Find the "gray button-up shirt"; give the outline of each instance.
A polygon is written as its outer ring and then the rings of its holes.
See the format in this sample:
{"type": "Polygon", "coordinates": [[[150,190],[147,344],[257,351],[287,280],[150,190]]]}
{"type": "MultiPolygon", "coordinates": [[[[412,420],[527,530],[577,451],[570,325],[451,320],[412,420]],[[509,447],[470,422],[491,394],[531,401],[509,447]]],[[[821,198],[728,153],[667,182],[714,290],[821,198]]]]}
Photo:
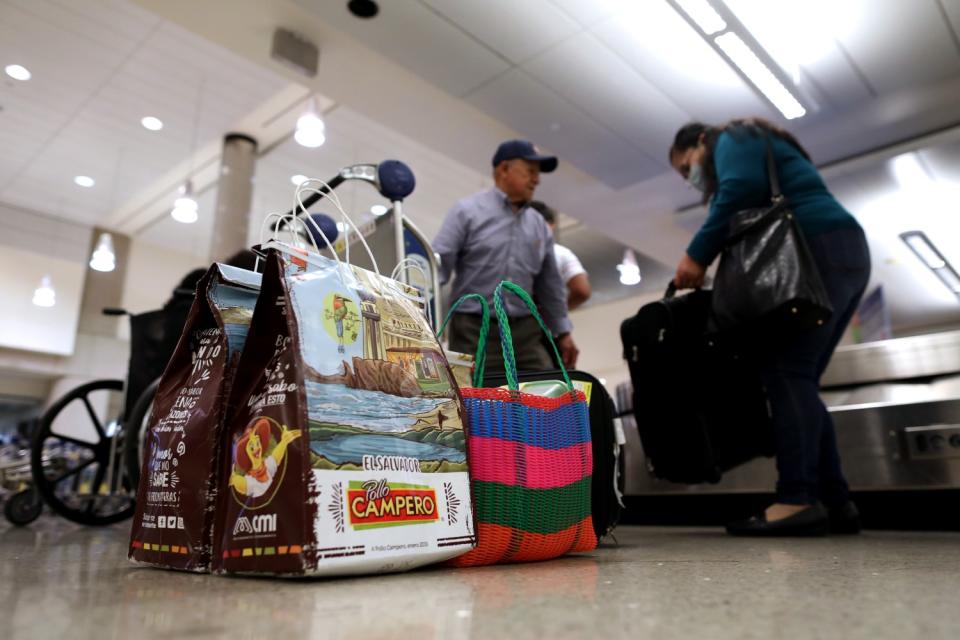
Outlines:
{"type": "MultiPolygon", "coordinates": [[[[509,280],[535,296],[547,326],[557,335],[571,331],[572,325],[567,315],[566,290],[555,260],[552,233],[541,215],[527,206],[515,213],[505,194],[495,187],[458,201],[448,214],[434,242],[434,249],[441,257],[440,271],[442,283],[446,283],[454,271],[453,301],[468,293],[479,293],[486,296],[492,307],[492,294],[501,280],[509,280]]],[[[521,300],[512,293],[504,297],[508,313],[512,317],[529,316],[530,312],[521,300]]],[[[480,313],[479,303],[469,300],[457,309],[467,313],[480,313]]]]}

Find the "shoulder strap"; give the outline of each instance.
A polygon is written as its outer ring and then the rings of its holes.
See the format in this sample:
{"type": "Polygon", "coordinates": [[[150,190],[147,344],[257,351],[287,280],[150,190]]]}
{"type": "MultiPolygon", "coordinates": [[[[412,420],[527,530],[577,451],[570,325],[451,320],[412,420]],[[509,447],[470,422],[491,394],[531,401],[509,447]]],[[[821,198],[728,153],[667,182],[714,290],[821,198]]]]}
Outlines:
{"type": "Polygon", "coordinates": [[[768,134],[766,137],[767,147],[767,168],[771,194],[771,200],[777,200],[782,197],[778,175],[776,167],[772,141],[768,134]]]}

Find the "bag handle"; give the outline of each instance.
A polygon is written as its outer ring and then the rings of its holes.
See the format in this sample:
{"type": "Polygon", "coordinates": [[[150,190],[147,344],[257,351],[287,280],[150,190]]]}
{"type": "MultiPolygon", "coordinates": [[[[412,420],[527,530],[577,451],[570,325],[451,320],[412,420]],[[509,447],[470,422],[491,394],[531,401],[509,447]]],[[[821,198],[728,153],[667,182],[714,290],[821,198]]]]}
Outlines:
{"type": "Polygon", "coordinates": [[[441,337],[448,323],[451,319],[456,309],[463,303],[468,300],[474,299],[479,301],[481,306],[481,325],[475,361],[473,380],[474,387],[481,388],[483,382],[486,353],[486,344],[489,332],[490,322],[489,306],[485,298],[481,294],[472,293],[461,296],[451,307],[441,325],[437,334],[438,339],[441,337]]]}
{"type": "Polygon", "coordinates": [[[568,389],[572,396],[576,399],[576,392],[553,338],[552,333],[546,326],[538,312],[534,302],[523,288],[509,281],[502,281],[495,290],[493,298],[494,306],[498,318],[501,344],[508,386],[511,391],[519,391],[519,386],[515,355],[513,347],[512,334],[509,325],[509,318],[506,312],[503,298],[505,290],[512,292],[523,301],[546,335],[560,368],[568,389]]]}
{"type": "Polygon", "coordinates": [[[325,181],[315,178],[309,178],[297,186],[294,195],[294,209],[297,218],[302,210],[306,223],[311,225],[320,235],[327,244],[336,260],[341,262],[333,245],[319,226],[310,216],[302,196],[305,192],[317,195],[328,200],[340,212],[344,228],[344,234],[345,252],[344,261],[351,265],[349,253],[350,242],[349,235],[350,230],[355,231],[372,264],[373,270],[377,275],[381,275],[376,259],[370,247],[356,223],[346,212],[340,201],[339,197],[333,192],[333,188],[325,181]],[[320,184],[322,188],[313,187],[312,184],[320,184]]]}

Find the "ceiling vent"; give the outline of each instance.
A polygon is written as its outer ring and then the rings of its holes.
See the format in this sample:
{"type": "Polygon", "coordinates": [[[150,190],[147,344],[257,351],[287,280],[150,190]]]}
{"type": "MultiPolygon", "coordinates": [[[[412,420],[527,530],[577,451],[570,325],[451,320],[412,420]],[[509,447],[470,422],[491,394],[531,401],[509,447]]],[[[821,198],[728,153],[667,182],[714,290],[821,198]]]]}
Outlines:
{"type": "Polygon", "coordinates": [[[319,58],[319,50],[317,46],[302,36],[284,28],[277,28],[274,32],[271,50],[271,58],[288,66],[308,77],[314,77],[317,73],[319,58]]]}

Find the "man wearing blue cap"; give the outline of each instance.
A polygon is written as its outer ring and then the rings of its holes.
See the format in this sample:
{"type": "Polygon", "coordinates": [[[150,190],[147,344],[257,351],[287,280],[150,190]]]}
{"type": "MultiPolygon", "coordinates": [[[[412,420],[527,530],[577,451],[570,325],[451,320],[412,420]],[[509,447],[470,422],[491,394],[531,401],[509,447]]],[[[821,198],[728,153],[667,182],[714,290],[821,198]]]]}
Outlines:
{"type": "MultiPolygon", "coordinates": [[[[575,367],[578,351],[571,334],[572,325],[567,315],[566,290],[555,260],[552,233],[541,215],[529,207],[541,174],[556,170],[557,157],[542,155],[530,141],[512,140],[500,144],[493,158],[494,187],[460,200],[449,212],[434,242],[434,248],[441,258],[440,270],[441,282],[446,283],[455,271],[452,293],[453,301],[468,293],[481,293],[492,304],[492,293],[501,280],[509,280],[535,296],[544,320],[555,336],[564,364],[570,368],[575,367]]],[[[519,370],[541,370],[554,368],[553,360],[541,340],[541,329],[524,304],[514,295],[505,298],[519,370]]],[[[449,325],[450,350],[473,354],[476,350],[480,327],[480,308],[476,301],[468,301],[458,308],[449,325]]],[[[497,332],[492,332],[487,344],[487,371],[503,371],[503,360],[497,332]]]]}

